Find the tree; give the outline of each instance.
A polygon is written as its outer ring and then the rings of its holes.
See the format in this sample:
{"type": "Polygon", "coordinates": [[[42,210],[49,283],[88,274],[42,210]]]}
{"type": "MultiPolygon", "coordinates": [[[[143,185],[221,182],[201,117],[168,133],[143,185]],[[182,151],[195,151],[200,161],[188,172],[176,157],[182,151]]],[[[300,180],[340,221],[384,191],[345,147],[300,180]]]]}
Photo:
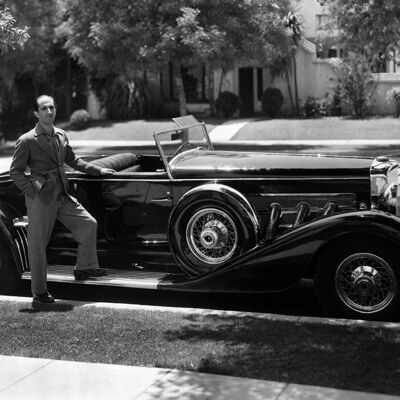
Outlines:
{"type": "MultiPolygon", "coordinates": [[[[23,46],[29,37],[28,30],[26,26],[23,28],[15,26],[16,20],[9,8],[3,5],[3,2],[0,2],[0,52],[3,59],[4,59],[5,55],[15,49],[23,46]]],[[[9,107],[13,99],[14,95],[10,90],[5,92],[0,89],[0,130],[5,133],[5,137],[9,138],[8,125],[8,119],[13,110],[9,107]]],[[[4,68],[3,63],[0,63],[3,70],[4,68]]]]}
{"type": "MultiPolygon", "coordinates": [[[[299,107],[298,90],[297,77],[297,73],[296,52],[303,34],[302,29],[302,21],[300,16],[296,13],[290,11],[285,18],[285,26],[289,29],[291,38],[293,43],[289,50],[286,54],[289,59],[288,65],[290,70],[290,62],[292,62],[293,68],[294,83],[295,93],[295,99],[296,113],[298,116],[300,112],[299,107]]],[[[288,80],[288,70],[286,74],[288,80]]]]}
{"type": "Polygon", "coordinates": [[[353,113],[357,118],[361,118],[365,117],[372,103],[376,87],[376,83],[372,76],[370,66],[366,57],[358,53],[349,53],[345,60],[338,68],[336,72],[337,78],[337,87],[342,99],[352,107],[353,113]]]}
{"type": "Polygon", "coordinates": [[[400,3],[396,0],[328,0],[331,6],[330,8],[334,24],[339,30],[341,34],[340,39],[346,50],[363,54],[372,61],[383,54],[386,59],[391,58],[400,44],[400,3]]]}
{"type": "Polygon", "coordinates": [[[16,21],[14,17],[11,13],[9,8],[5,6],[0,2],[0,11],[0,50],[1,54],[4,54],[11,50],[15,49],[15,45],[22,45],[29,38],[28,29],[26,26],[23,28],[15,26],[16,21]]]}
{"type": "Polygon", "coordinates": [[[168,64],[172,64],[179,96],[180,112],[184,116],[187,107],[181,72],[183,66],[191,69],[207,64],[209,79],[216,68],[220,68],[224,71],[240,60],[261,59],[264,63],[271,58],[271,53],[276,46],[271,40],[274,36],[274,30],[282,29],[282,17],[287,11],[288,0],[278,2],[274,0],[216,0],[211,2],[207,0],[145,0],[141,1],[121,0],[90,0],[83,2],[76,0],[64,0],[67,13],[59,32],[63,32],[69,52],[98,77],[113,74],[126,77],[127,81],[135,80],[139,71],[146,69],[159,71],[168,64]]]}
{"type": "Polygon", "coordinates": [[[25,43],[14,51],[2,57],[2,63],[9,82],[13,82],[15,75],[21,76],[25,74],[30,76],[34,82],[39,82],[47,79],[57,62],[52,51],[56,42],[55,29],[58,23],[57,17],[59,10],[59,6],[57,0],[31,0],[28,2],[24,0],[8,0],[8,3],[12,9],[16,19],[22,24],[30,27],[29,32],[30,40],[25,43]]]}
{"type": "Polygon", "coordinates": [[[176,1],[164,1],[158,13],[159,20],[157,22],[158,30],[154,31],[150,42],[145,44],[141,49],[141,55],[148,65],[159,67],[168,63],[172,63],[178,92],[180,115],[187,115],[187,106],[185,92],[182,77],[182,66],[189,66],[198,65],[205,61],[207,52],[213,39],[218,37],[220,33],[217,28],[208,30],[201,25],[198,19],[201,10],[188,7],[183,7],[176,12],[176,1]]]}
{"type": "Polygon", "coordinates": [[[202,12],[210,25],[218,26],[221,32],[220,41],[212,41],[213,49],[207,62],[212,71],[221,70],[219,88],[219,93],[221,93],[223,80],[226,72],[237,64],[250,62],[248,60],[258,61],[261,65],[271,67],[273,61],[282,48],[282,41],[286,40],[287,34],[283,21],[290,7],[290,2],[285,0],[277,1],[270,0],[266,1],[250,1],[246,2],[233,0],[215,2],[210,2],[208,13],[202,12]],[[219,17],[224,14],[224,18],[219,17]]]}
{"type": "Polygon", "coordinates": [[[153,0],[132,1],[128,0],[105,1],[91,0],[83,2],[76,0],[63,0],[65,11],[62,22],[57,30],[58,37],[65,39],[65,47],[73,58],[77,60],[87,71],[91,78],[91,84],[111,119],[128,119],[143,115],[145,106],[143,103],[146,89],[143,80],[144,71],[147,66],[141,60],[140,49],[148,40],[148,36],[152,34],[153,27],[150,22],[153,0]]]}

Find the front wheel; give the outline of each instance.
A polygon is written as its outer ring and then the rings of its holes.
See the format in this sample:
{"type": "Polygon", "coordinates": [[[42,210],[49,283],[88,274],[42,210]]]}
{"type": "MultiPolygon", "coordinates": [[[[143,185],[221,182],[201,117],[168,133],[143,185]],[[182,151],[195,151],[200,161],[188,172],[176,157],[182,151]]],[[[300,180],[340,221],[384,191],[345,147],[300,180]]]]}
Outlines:
{"type": "Polygon", "coordinates": [[[333,316],[374,320],[390,320],[398,317],[399,307],[399,272],[393,252],[388,244],[381,241],[367,239],[360,244],[334,243],[325,249],[317,261],[314,280],[316,293],[319,302],[326,313],[333,316]]]}
{"type": "Polygon", "coordinates": [[[201,198],[191,198],[181,204],[174,210],[169,227],[169,240],[172,253],[180,267],[191,276],[212,271],[251,248],[257,243],[258,232],[251,214],[240,203],[224,195],[218,194],[215,199],[205,200],[201,198]]]}

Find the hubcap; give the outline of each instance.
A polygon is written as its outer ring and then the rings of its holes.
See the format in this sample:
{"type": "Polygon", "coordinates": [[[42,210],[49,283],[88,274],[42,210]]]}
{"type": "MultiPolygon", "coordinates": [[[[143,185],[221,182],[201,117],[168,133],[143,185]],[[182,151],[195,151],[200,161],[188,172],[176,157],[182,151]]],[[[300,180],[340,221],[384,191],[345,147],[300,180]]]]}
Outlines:
{"type": "Polygon", "coordinates": [[[231,217],[226,213],[221,210],[213,208],[207,208],[199,211],[193,215],[189,221],[186,231],[186,239],[192,253],[200,260],[209,264],[219,264],[231,258],[237,247],[238,238],[237,229],[231,217]]]}
{"type": "Polygon", "coordinates": [[[335,282],[336,290],[341,300],[351,309],[358,312],[367,314],[381,311],[391,302],[394,297],[397,288],[395,275],[392,269],[388,263],[377,255],[368,253],[356,253],[344,259],[337,269],[335,277],[335,282]]]}
{"type": "Polygon", "coordinates": [[[380,273],[374,268],[365,265],[359,267],[354,270],[351,276],[352,280],[352,284],[360,296],[365,297],[371,296],[377,288],[382,288],[382,279],[380,273]]]}

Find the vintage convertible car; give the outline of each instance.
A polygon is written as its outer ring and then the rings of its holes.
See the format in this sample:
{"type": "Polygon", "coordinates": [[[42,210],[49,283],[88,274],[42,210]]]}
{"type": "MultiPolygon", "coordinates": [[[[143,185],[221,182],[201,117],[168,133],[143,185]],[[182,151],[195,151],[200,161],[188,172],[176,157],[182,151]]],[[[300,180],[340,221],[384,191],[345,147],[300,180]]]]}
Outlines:
{"type": "MultiPolygon", "coordinates": [[[[153,133],[158,153],[146,154],[121,153],[91,159],[93,163],[119,171],[109,177],[93,177],[74,171],[69,172],[71,192],[98,220],[98,252],[101,265],[109,270],[107,276],[79,282],[74,282],[72,271],[76,249],[70,234],[60,225],[56,225],[48,250],[49,267],[47,279],[55,281],[181,291],[236,292],[268,292],[288,290],[304,278],[313,278],[317,297],[326,315],[367,319],[396,319],[399,311],[399,285],[400,225],[398,199],[398,163],[384,156],[376,159],[237,151],[218,151],[214,149],[205,125],[191,116],[175,118],[174,129],[153,133]]],[[[27,220],[23,197],[5,171],[0,177],[0,287],[4,292],[17,278],[30,279],[26,234],[27,220]]]]}

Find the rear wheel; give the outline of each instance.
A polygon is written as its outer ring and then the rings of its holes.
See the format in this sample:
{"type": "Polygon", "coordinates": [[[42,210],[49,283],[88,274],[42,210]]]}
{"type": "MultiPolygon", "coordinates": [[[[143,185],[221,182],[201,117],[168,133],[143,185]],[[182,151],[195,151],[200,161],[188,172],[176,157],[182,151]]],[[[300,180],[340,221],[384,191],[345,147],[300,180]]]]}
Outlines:
{"type": "Polygon", "coordinates": [[[399,310],[399,272],[393,252],[389,245],[385,242],[371,239],[367,239],[357,244],[351,244],[341,241],[331,244],[321,255],[317,261],[314,283],[317,297],[322,307],[327,314],[342,317],[378,320],[397,319],[399,310]]]}
{"type": "Polygon", "coordinates": [[[17,287],[20,281],[18,273],[13,261],[13,259],[10,251],[6,244],[0,240],[0,293],[5,294],[9,293],[17,287]]]}

